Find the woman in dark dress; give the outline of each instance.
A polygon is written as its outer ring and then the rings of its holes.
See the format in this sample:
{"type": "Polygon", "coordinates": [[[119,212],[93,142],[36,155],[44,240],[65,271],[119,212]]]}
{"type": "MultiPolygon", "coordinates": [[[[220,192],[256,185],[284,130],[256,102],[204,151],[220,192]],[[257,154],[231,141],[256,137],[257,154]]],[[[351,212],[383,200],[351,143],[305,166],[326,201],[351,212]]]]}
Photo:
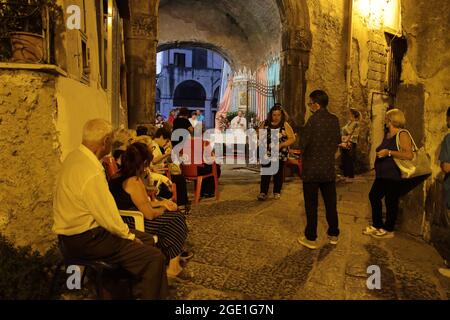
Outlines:
{"type": "Polygon", "coordinates": [[[110,190],[120,210],[137,210],[143,213],[144,216],[145,232],[158,235],[158,241],[157,245],[165,255],[168,261],[167,275],[170,277],[175,277],[183,270],[179,262],[188,231],[184,215],[177,211],[177,205],[169,200],[155,201],[151,201],[148,196],[146,188],[142,178],[144,171],[151,163],[152,157],[147,145],[138,142],[130,145],[122,156],[122,165],[119,173],[110,180],[109,184],[110,190]]]}

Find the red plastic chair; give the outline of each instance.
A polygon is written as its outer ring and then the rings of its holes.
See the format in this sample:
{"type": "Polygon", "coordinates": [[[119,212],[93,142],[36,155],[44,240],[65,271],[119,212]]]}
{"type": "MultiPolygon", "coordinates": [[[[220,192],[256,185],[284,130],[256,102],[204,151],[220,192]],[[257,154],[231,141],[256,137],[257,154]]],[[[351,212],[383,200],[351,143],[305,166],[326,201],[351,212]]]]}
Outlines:
{"type": "Polygon", "coordinates": [[[202,175],[198,175],[198,168],[205,165],[188,164],[190,165],[181,165],[183,176],[188,180],[195,181],[195,187],[194,204],[198,204],[200,199],[202,182],[204,178],[213,177],[214,179],[214,188],[216,200],[218,202],[220,198],[220,194],[218,186],[218,182],[217,167],[216,163],[212,163],[212,171],[210,174],[202,175]]]}
{"type": "Polygon", "coordinates": [[[201,153],[202,157],[205,149],[211,148],[210,142],[202,140],[199,143],[199,139],[191,138],[189,143],[191,147],[184,155],[191,159],[191,164],[182,164],[181,167],[183,175],[188,180],[195,181],[195,187],[194,204],[198,204],[200,199],[202,182],[205,178],[214,177],[214,188],[216,200],[217,202],[220,198],[220,195],[218,185],[218,180],[217,165],[214,161],[212,164],[212,172],[208,174],[204,175],[198,175],[198,168],[204,166],[204,164],[194,164],[193,153],[194,148],[198,148],[198,146],[201,146],[201,153]]]}
{"type": "Polygon", "coordinates": [[[109,181],[119,170],[118,166],[113,156],[106,156],[105,158],[104,156],[102,163],[105,169],[107,180],[109,181]]]}
{"type": "Polygon", "coordinates": [[[299,173],[299,177],[301,178],[302,172],[302,165],[301,150],[297,149],[291,149],[289,152],[289,154],[299,157],[297,159],[293,158],[288,159],[285,163],[284,166],[283,177],[283,181],[285,181],[285,171],[286,167],[295,167],[297,168],[299,173]]]}

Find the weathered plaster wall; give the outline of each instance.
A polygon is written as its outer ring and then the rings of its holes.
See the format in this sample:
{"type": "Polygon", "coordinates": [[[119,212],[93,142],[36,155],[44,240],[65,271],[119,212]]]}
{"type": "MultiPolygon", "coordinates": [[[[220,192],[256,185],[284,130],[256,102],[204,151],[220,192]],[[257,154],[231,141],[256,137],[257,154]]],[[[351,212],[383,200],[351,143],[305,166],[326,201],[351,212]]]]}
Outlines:
{"type": "Polygon", "coordinates": [[[102,118],[111,122],[111,109],[108,103],[106,93],[102,90],[98,90],[83,84],[78,81],[63,77],[59,77],[56,81],[56,90],[55,94],[57,99],[58,105],[56,120],[56,127],[58,131],[58,137],[61,144],[61,161],[81,143],[82,131],[84,124],[89,120],[95,118],[102,118]]]}
{"type": "Polygon", "coordinates": [[[330,111],[340,116],[346,104],[346,91],[345,78],[346,56],[346,42],[347,36],[346,32],[345,1],[341,0],[337,1],[329,0],[307,0],[310,15],[311,31],[313,35],[312,40],[312,47],[310,55],[310,64],[306,76],[307,84],[306,95],[317,89],[325,90],[328,94],[330,99],[329,106],[330,111]]]}
{"type": "Polygon", "coordinates": [[[60,151],[54,119],[57,109],[55,93],[55,76],[29,71],[18,71],[0,70],[0,173],[0,232],[5,235],[18,245],[33,245],[36,249],[45,250],[55,238],[51,230],[52,222],[52,200],[53,186],[60,163],[60,151]]]}
{"type": "MultiPolygon", "coordinates": [[[[357,11],[358,0],[354,0],[353,15],[353,28],[351,52],[351,86],[347,88],[346,72],[349,30],[349,12],[348,1],[342,0],[338,1],[324,0],[317,1],[309,0],[308,7],[310,12],[311,30],[313,36],[312,49],[310,55],[310,65],[306,76],[307,84],[306,95],[317,89],[325,90],[330,98],[330,111],[336,114],[340,119],[341,127],[349,120],[349,112],[347,106],[347,92],[350,92],[349,106],[358,109],[362,115],[360,137],[357,150],[356,172],[368,171],[372,141],[371,124],[373,120],[371,116],[372,103],[371,99],[373,91],[382,91],[384,84],[386,65],[386,43],[382,32],[368,28],[366,20],[357,11]]],[[[308,110],[307,117],[311,116],[308,110]]]]}
{"type": "Polygon", "coordinates": [[[404,59],[402,76],[403,84],[400,89],[409,98],[403,107],[408,116],[418,118],[417,122],[412,122],[417,135],[418,143],[424,145],[433,162],[433,175],[427,182],[419,199],[420,203],[414,203],[417,217],[424,215],[419,205],[425,203],[425,219],[422,219],[425,238],[439,245],[441,249],[447,249],[447,258],[450,258],[450,228],[447,215],[442,196],[442,175],[440,171],[438,157],[440,144],[447,131],[445,120],[445,113],[450,104],[450,50],[448,46],[450,42],[450,2],[435,0],[403,0],[402,7],[403,28],[408,41],[408,50],[404,59]]]}

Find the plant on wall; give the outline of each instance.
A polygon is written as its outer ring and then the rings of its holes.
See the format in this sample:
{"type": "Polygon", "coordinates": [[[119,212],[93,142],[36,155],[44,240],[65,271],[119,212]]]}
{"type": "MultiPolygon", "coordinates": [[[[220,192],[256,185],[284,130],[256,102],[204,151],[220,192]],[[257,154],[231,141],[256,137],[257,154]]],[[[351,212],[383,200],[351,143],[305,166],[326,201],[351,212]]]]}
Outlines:
{"type": "MultiPolygon", "coordinates": [[[[46,48],[43,35],[43,30],[45,30],[45,21],[48,13],[48,18],[51,26],[60,22],[63,15],[62,8],[56,2],[56,0],[4,0],[0,2],[0,19],[2,22],[0,25],[0,59],[4,60],[12,58],[13,61],[22,62],[42,62],[45,57],[45,52],[46,48]]],[[[52,36],[49,29],[46,36],[52,36]]]]}

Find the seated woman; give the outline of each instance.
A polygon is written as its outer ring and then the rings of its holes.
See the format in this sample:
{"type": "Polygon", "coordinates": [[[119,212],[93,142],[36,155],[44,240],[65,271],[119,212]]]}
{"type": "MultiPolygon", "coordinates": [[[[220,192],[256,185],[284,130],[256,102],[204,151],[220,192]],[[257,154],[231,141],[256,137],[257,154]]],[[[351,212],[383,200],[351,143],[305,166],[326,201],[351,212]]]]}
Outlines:
{"type": "MultiPolygon", "coordinates": [[[[159,128],[156,132],[150,148],[153,156],[153,159],[151,165],[151,169],[157,172],[165,167],[165,162],[170,161],[171,151],[171,132],[163,128],[159,128]]],[[[179,173],[175,174],[172,170],[171,173],[171,178],[172,182],[176,184],[177,201],[177,205],[181,207],[182,210],[188,211],[188,196],[187,191],[186,180],[182,174],[180,169],[178,167],[179,173]]],[[[175,163],[171,165],[176,166],[175,163]]]]}
{"type": "Polygon", "coordinates": [[[142,178],[145,168],[149,166],[152,156],[148,148],[145,144],[137,142],[130,145],[122,156],[122,165],[119,173],[110,180],[109,185],[110,190],[120,210],[137,210],[143,213],[145,220],[145,232],[157,235],[159,239],[157,245],[166,257],[169,262],[166,274],[170,277],[175,277],[183,270],[179,263],[182,250],[187,237],[187,227],[184,215],[178,212],[173,212],[178,209],[176,204],[168,200],[158,201],[151,201],[148,196],[147,191],[142,178]]]}

